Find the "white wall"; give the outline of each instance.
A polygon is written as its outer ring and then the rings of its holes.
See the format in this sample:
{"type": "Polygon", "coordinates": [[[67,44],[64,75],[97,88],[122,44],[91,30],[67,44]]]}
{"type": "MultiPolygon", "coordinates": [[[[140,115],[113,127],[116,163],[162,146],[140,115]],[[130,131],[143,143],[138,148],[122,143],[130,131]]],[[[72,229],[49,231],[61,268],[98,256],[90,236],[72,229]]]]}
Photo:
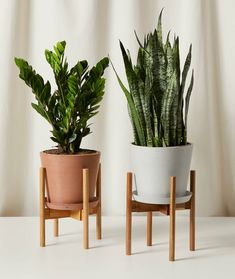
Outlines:
{"type": "MultiPolygon", "coordinates": [[[[134,56],[138,46],[133,32],[134,28],[141,38],[155,27],[160,10],[164,6],[163,25],[165,33],[170,29],[180,36],[181,57],[184,59],[191,41],[193,45],[193,66],[195,70],[195,85],[192,95],[189,116],[189,139],[195,144],[192,166],[197,172],[197,211],[199,215],[209,216],[220,215],[235,215],[235,162],[234,131],[233,124],[235,117],[235,84],[234,75],[235,55],[234,18],[235,2],[231,0],[224,1],[186,0],[169,1],[143,0],[72,0],[68,1],[56,0],[33,0],[9,1],[0,0],[0,31],[1,53],[0,82],[1,86],[0,119],[0,215],[36,215],[38,211],[38,184],[39,152],[54,145],[49,139],[49,126],[31,108],[29,103],[33,100],[30,91],[18,77],[18,73],[13,60],[14,56],[26,58],[40,74],[49,79],[52,75],[43,55],[45,48],[51,48],[58,40],[66,40],[68,61],[72,64],[78,59],[88,59],[91,65],[108,53],[120,76],[126,82],[118,40],[120,39],[134,56]]],[[[129,152],[132,133],[126,107],[126,102],[111,67],[106,73],[107,81],[105,97],[98,115],[92,122],[93,134],[84,139],[83,147],[102,150],[103,209],[105,215],[125,214],[125,172],[130,169],[129,152]]]]}

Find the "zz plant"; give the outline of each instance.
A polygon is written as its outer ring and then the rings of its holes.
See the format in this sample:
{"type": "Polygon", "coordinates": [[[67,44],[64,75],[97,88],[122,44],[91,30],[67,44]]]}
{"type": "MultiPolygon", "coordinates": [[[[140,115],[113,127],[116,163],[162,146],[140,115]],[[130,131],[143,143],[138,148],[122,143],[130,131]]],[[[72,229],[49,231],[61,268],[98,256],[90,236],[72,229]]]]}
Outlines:
{"type": "Polygon", "coordinates": [[[54,51],[45,50],[45,57],[53,71],[57,87],[52,93],[50,81],[44,82],[43,78],[23,59],[19,58],[15,58],[15,62],[20,71],[19,77],[24,80],[27,85],[31,88],[36,99],[36,103],[32,103],[32,107],[52,125],[52,135],[51,139],[58,144],[58,148],[61,152],[73,154],[79,152],[82,138],[90,133],[90,126],[87,121],[98,112],[99,105],[104,95],[105,80],[102,76],[110,60],[106,57],[101,60],[93,67],[89,71],[87,60],[78,61],[74,67],[69,70],[67,60],[64,56],[66,42],[62,41],[57,43],[54,47],[54,51]]]}
{"type": "Polygon", "coordinates": [[[159,16],[157,28],[153,33],[147,34],[142,45],[135,32],[139,47],[136,65],[133,65],[129,51],[126,51],[121,41],[120,46],[124,62],[128,82],[129,86],[129,90],[125,87],[115,70],[118,81],[127,99],[129,113],[133,127],[134,137],[134,144],[144,146],[154,147],[187,145],[187,119],[190,97],[192,91],[194,79],[192,70],[191,80],[186,94],[184,94],[187,75],[191,64],[191,54],[192,46],[190,45],[189,51],[185,61],[182,73],[180,67],[179,38],[175,37],[172,45],[169,38],[170,32],[168,34],[165,42],[163,42],[162,33],[161,12],[159,16]]]}

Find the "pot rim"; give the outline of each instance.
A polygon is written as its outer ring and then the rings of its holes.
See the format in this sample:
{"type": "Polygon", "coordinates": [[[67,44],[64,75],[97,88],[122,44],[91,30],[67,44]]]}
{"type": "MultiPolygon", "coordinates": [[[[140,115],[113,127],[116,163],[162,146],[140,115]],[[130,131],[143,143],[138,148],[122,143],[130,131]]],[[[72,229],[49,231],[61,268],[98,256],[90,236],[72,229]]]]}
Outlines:
{"type": "Polygon", "coordinates": [[[193,147],[193,143],[188,142],[186,145],[171,146],[163,147],[153,147],[147,146],[135,145],[132,141],[131,145],[132,147],[142,149],[169,149],[167,150],[172,149],[182,148],[189,147],[193,147]]]}
{"type": "Polygon", "coordinates": [[[53,150],[57,150],[55,149],[46,149],[48,150],[44,150],[40,152],[40,155],[46,156],[50,156],[65,157],[80,157],[89,156],[100,155],[101,153],[100,151],[89,149],[84,149],[90,151],[93,151],[89,153],[84,153],[78,154],[80,153],[74,154],[58,154],[48,153],[45,151],[53,150]]]}

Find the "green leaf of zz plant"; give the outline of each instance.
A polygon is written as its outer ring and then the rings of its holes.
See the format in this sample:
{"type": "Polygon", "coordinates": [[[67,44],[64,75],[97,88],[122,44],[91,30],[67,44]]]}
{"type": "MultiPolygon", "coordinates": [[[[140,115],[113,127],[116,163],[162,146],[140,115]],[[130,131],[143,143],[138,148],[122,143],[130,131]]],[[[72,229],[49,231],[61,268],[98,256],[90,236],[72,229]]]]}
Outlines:
{"type": "Polygon", "coordinates": [[[139,46],[136,66],[132,64],[131,57],[129,53],[120,41],[120,46],[126,72],[127,79],[129,86],[129,90],[124,86],[113,66],[118,82],[126,97],[128,105],[128,109],[134,133],[134,144],[144,146],[170,146],[183,145],[187,144],[187,118],[190,98],[193,87],[193,72],[189,87],[185,96],[185,87],[188,73],[191,63],[191,58],[192,46],[190,46],[188,54],[185,61],[182,73],[181,74],[180,63],[179,38],[175,36],[172,44],[170,41],[170,33],[169,31],[165,42],[163,41],[162,28],[162,10],[158,19],[157,29],[152,33],[146,34],[143,44],[135,31],[135,35],[139,46]]]}
{"type": "Polygon", "coordinates": [[[104,95],[105,80],[103,76],[105,70],[109,64],[109,59],[106,57],[102,59],[94,66],[89,71],[87,60],[78,61],[69,71],[67,61],[64,55],[66,42],[62,41],[57,43],[52,50],[45,50],[45,57],[53,71],[57,87],[52,93],[51,86],[49,81],[45,82],[41,76],[23,59],[19,58],[15,58],[15,62],[20,71],[19,77],[24,80],[27,85],[31,88],[37,103],[32,103],[32,107],[52,125],[52,135],[51,139],[58,144],[58,148],[67,153],[77,153],[80,149],[80,145],[83,137],[89,134],[90,130],[88,120],[98,112],[99,105],[104,95]]]}

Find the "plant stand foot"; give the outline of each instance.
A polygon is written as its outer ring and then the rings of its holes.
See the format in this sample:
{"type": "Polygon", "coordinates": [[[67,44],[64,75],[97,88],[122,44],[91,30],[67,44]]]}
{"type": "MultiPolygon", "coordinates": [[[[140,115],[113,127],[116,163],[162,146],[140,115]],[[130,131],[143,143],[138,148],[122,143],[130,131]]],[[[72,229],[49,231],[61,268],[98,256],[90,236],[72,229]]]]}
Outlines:
{"type": "Polygon", "coordinates": [[[89,171],[88,169],[84,169],[83,172],[83,215],[83,245],[84,249],[88,249],[89,247],[89,171]]]}
{"type": "Polygon", "coordinates": [[[190,172],[190,190],[192,193],[192,195],[190,203],[190,251],[195,251],[195,192],[196,174],[194,170],[193,170],[191,171],[190,172]]]}
{"type": "Polygon", "coordinates": [[[102,215],[101,208],[101,167],[99,166],[98,176],[97,178],[96,191],[96,195],[99,200],[98,209],[97,208],[96,219],[96,236],[99,241],[102,237],[102,232],[101,215],[102,215]]]}
{"type": "Polygon", "coordinates": [[[147,246],[152,246],[152,212],[150,211],[151,212],[147,212],[147,246]]]}
{"type": "Polygon", "coordinates": [[[131,255],[131,240],[132,222],[132,173],[127,173],[127,187],[126,204],[126,255],[131,255]]]}
{"type": "Polygon", "coordinates": [[[54,237],[58,237],[59,233],[59,220],[58,219],[54,219],[54,237]]]}
{"type": "Polygon", "coordinates": [[[175,177],[171,177],[170,180],[170,231],[169,236],[170,234],[169,241],[169,245],[170,243],[169,250],[169,261],[174,261],[175,259],[175,203],[176,185],[176,179],[175,177]]]}

